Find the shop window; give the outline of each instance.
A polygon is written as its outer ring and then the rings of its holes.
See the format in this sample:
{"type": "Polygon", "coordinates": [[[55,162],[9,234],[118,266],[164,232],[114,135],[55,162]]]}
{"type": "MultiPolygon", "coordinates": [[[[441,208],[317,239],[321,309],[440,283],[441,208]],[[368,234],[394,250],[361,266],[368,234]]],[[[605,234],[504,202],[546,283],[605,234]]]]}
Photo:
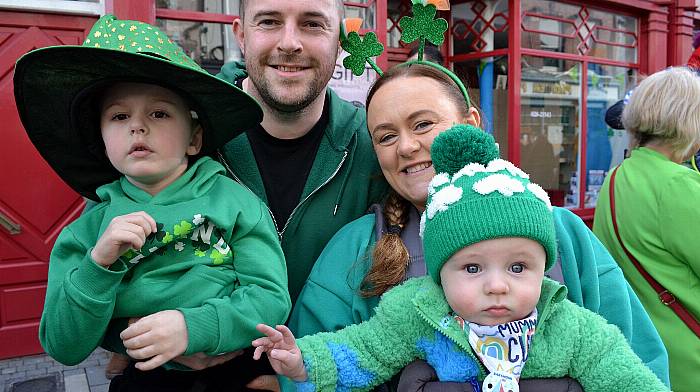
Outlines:
{"type": "Polygon", "coordinates": [[[365,29],[374,30],[376,25],[375,21],[376,17],[376,0],[356,0],[347,2],[346,0],[344,8],[346,18],[360,18],[363,20],[363,24],[362,28],[365,29]]]}
{"type": "Polygon", "coordinates": [[[232,31],[231,24],[212,23],[193,21],[168,20],[158,18],[155,24],[164,31],[173,41],[178,43],[185,51],[184,52],[212,74],[217,74],[224,63],[242,58],[241,53],[232,31]]]}
{"type": "Polygon", "coordinates": [[[156,0],[156,25],[164,31],[171,39],[179,44],[191,58],[212,74],[218,73],[222,65],[226,62],[242,59],[241,52],[232,30],[232,23],[239,11],[239,0],[156,0]]]}
{"type": "Polygon", "coordinates": [[[629,136],[626,131],[609,128],[605,122],[605,113],[608,108],[624,97],[627,91],[636,84],[637,74],[635,69],[589,63],[587,73],[588,93],[587,97],[586,168],[586,183],[584,201],[584,207],[589,208],[595,207],[603,180],[610,169],[620,164],[629,145],[629,136]]]}
{"type": "Polygon", "coordinates": [[[495,0],[488,0],[484,1],[473,1],[452,5],[452,18],[450,32],[452,38],[454,55],[489,51],[508,47],[508,38],[507,34],[508,22],[508,2],[495,0]]]}
{"type": "Polygon", "coordinates": [[[387,46],[393,48],[402,48],[405,44],[400,41],[401,35],[401,31],[398,25],[400,19],[404,16],[412,16],[412,2],[409,0],[387,0],[387,46]]]}
{"type": "Polygon", "coordinates": [[[522,47],[527,48],[598,57],[631,63],[637,63],[638,31],[638,22],[636,18],[607,11],[601,11],[584,6],[570,4],[554,1],[532,0],[523,0],[521,5],[522,15],[522,47]]]}
{"type": "Polygon", "coordinates": [[[487,132],[492,133],[499,146],[501,158],[508,158],[508,91],[507,80],[508,66],[508,56],[497,56],[468,61],[454,63],[454,71],[465,84],[468,89],[472,105],[480,109],[482,120],[482,126],[487,132]]]}
{"type": "Polygon", "coordinates": [[[159,8],[183,10],[216,13],[229,13],[238,15],[239,5],[239,0],[156,0],[156,7],[159,8]]]}
{"type": "Polygon", "coordinates": [[[567,60],[558,60],[527,56],[523,56],[522,61],[520,132],[521,168],[530,174],[532,180],[547,190],[554,205],[575,208],[579,206],[578,190],[579,186],[579,129],[581,86],[581,63],[567,60]]]}

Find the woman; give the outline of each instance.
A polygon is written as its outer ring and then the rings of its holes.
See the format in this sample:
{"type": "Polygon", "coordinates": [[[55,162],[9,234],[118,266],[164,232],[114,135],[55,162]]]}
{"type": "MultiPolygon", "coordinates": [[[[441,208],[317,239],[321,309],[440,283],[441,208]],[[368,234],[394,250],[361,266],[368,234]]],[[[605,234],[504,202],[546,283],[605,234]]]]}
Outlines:
{"type": "MultiPolygon", "coordinates": [[[[391,68],[372,86],[367,99],[368,127],[384,176],[394,190],[383,205],[376,208],[375,212],[349,223],[334,236],[320,256],[294,308],[289,326],[298,337],[321,331],[331,331],[365,320],[371,316],[381,294],[408,277],[426,274],[418,230],[420,213],[425,209],[429,182],[435,174],[430,161],[430,145],[437,134],[457,123],[481,124],[477,108],[465,106],[465,99],[455,83],[444,72],[425,65],[414,64],[391,68]]],[[[555,208],[554,213],[564,279],[569,288],[568,298],[600,314],[610,322],[619,326],[638,355],[663,380],[668,383],[666,352],[648,317],[609,254],[577,216],[565,209],[555,208]]]]}
{"type": "MultiPolygon", "coordinates": [[[[632,140],[632,155],[623,161],[616,172],[614,190],[616,217],[620,236],[625,246],[649,274],[668,290],[696,319],[700,319],[700,245],[695,228],[700,218],[697,204],[700,197],[700,174],[680,164],[693,156],[700,146],[700,76],[684,68],[671,68],[648,77],[635,89],[623,113],[622,121],[632,140]]],[[[663,304],[656,293],[624,253],[613,227],[609,196],[610,180],[608,175],[601,189],[594,221],[594,232],[607,247],[619,265],[653,321],[669,353],[671,384],[673,391],[697,391],[700,381],[700,340],[669,307],[663,304]]]]}

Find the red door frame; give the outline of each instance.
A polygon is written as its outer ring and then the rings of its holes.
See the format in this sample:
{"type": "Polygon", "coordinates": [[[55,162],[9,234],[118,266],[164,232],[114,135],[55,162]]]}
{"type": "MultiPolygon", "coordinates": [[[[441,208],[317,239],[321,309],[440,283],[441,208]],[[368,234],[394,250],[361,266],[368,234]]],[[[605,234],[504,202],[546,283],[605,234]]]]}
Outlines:
{"type": "Polygon", "coordinates": [[[26,52],[39,47],[67,44],[81,44],[98,16],[61,15],[26,11],[0,10],[0,60],[0,80],[3,86],[0,103],[6,137],[1,163],[3,182],[8,186],[0,191],[0,210],[10,219],[20,224],[19,230],[10,231],[0,228],[0,359],[43,352],[38,340],[38,326],[44,300],[50,251],[61,229],[79,216],[84,204],[82,198],[65,185],[43,160],[34,148],[22,128],[12,94],[12,74],[15,61],[26,52]]]}

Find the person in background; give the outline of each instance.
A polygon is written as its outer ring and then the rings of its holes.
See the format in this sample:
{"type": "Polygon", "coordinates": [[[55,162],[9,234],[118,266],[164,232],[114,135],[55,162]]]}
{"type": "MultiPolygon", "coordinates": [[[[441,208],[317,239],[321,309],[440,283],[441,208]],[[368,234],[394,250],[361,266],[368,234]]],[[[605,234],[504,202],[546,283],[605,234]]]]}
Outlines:
{"type": "Polygon", "coordinates": [[[546,192],[529,180],[529,176],[510,162],[498,158],[498,151],[493,138],[478,128],[459,124],[436,136],[430,153],[436,174],[428,186],[428,200],[420,222],[428,276],[411,279],[387,291],[379,301],[375,314],[368,320],[333,333],[323,332],[296,340],[286,326],[259,325],[258,330],[267,336],[252,341],[257,359],[264,352],[277,372],[295,381],[301,390],[368,390],[389,379],[415,358],[425,359],[436,371],[439,381],[465,383],[485,392],[519,391],[520,379],[574,377],[587,391],[665,391],[669,390],[633,352],[620,330],[596,314],[565,299],[566,287],[543,276],[558,258],[551,202],[546,192]]]}
{"type": "Polygon", "coordinates": [[[661,71],[648,77],[635,88],[622,112],[622,123],[631,136],[631,155],[607,177],[601,189],[595,215],[593,231],[610,251],[649,314],[669,353],[671,386],[674,391],[695,391],[700,383],[700,338],[664,302],[678,301],[696,321],[700,316],[700,258],[700,246],[694,228],[700,220],[697,202],[700,197],[700,174],[680,164],[690,158],[700,149],[700,77],[688,68],[678,67],[661,71]],[[661,298],[633,264],[624,251],[620,240],[645,271],[666,289],[675,299],[661,298]],[[613,192],[619,239],[613,224],[610,193],[612,173],[616,173],[613,192]]]}
{"type": "Polygon", "coordinates": [[[83,46],[59,46],[35,50],[19,60],[15,71],[15,90],[20,116],[31,140],[57,173],[80,194],[100,199],[100,203],[62,230],[51,253],[46,299],[38,334],[45,351],[61,363],[73,365],[85,359],[102,342],[112,320],[134,319],[128,327],[119,328],[119,352],[126,352],[133,363],[123,375],[115,377],[109,386],[111,391],[190,391],[198,384],[202,390],[242,389],[246,382],[270,368],[241,356],[219,365],[228,378],[212,376],[211,372],[183,369],[170,360],[199,352],[230,358],[229,353],[247,348],[251,339],[259,335],[254,327],[260,317],[285,322],[291,308],[283,253],[271,220],[262,201],[227,176],[221,164],[199,153],[210,153],[247,127],[263,119],[257,102],[238,88],[207,73],[156,27],[137,21],[119,20],[110,14],[97,20],[83,46]]]}
{"type": "MultiPolygon", "coordinates": [[[[323,251],[294,307],[288,326],[297,337],[324,331],[332,331],[367,320],[373,315],[380,296],[391,288],[408,278],[426,275],[423,249],[418,232],[420,214],[425,210],[429,183],[435,175],[430,153],[433,139],[455,123],[480,125],[479,112],[469,102],[452,79],[445,72],[423,64],[392,67],[372,86],[367,101],[369,130],[382,170],[393,191],[382,204],[373,206],[373,212],[348,224],[334,236],[323,251]]],[[[566,284],[569,300],[599,314],[620,328],[635,352],[661,379],[668,383],[668,367],[666,351],[652,323],[611,256],[579,217],[566,209],[554,207],[553,216],[558,242],[558,259],[553,268],[559,270],[559,280],[566,284]]]]}

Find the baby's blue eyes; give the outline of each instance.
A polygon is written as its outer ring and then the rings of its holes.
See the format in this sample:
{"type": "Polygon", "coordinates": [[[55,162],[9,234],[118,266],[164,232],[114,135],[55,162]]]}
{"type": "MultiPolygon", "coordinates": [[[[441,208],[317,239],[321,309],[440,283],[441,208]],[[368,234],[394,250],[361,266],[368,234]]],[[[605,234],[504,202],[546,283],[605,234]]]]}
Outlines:
{"type": "MultiPolygon", "coordinates": [[[[516,264],[512,264],[509,268],[509,271],[518,274],[524,272],[525,266],[523,263],[514,263],[516,264]]],[[[481,268],[479,265],[475,264],[470,264],[465,266],[465,271],[470,274],[475,274],[481,272],[481,268]]]]}
{"type": "Polygon", "coordinates": [[[472,264],[466,266],[465,269],[468,273],[473,274],[480,272],[481,268],[477,265],[472,264]]]}

